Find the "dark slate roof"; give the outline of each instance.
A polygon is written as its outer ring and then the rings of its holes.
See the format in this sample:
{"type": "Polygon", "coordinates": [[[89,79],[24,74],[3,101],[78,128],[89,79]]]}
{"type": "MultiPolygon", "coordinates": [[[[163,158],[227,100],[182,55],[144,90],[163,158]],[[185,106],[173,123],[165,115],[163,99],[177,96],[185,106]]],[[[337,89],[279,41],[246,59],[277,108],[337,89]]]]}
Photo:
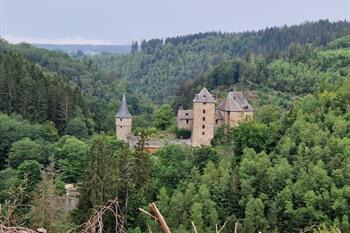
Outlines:
{"type": "Polygon", "coordinates": [[[192,120],[193,118],[193,110],[187,110],[179,109],[177,114],[177,118],[181,120],[192,120]]]}
{"type": "Polygon", "coordinates": [[[116,115],[117,118],[131,118],[132,116],[129,111],[128,109],[126,99],[124,94],[123,96],[122,103],[121,103],[118,113],[116,115]]]}
{"type": "Polygon", "coordinates": [[[242,92],[229,92],[227,98],[219,105],[218,109],[225,111],[240,112],[252,112],[254,111],[252,107],[251,107],[246,99],[243,95],[242,92]]]}
{"type": "Polygon", "coordinates": [[[214,103],[216,102],[210,93],[206,88],[203,88],[200,93],[196,94],[194,99],[193,102],[196,103],[214,103]]]}
{"type": "Polygon", "coordinates": [[[220,111],[221,110],[215,110],[215,119],[218,120],[223,120],[223,117],[220,111]]]}

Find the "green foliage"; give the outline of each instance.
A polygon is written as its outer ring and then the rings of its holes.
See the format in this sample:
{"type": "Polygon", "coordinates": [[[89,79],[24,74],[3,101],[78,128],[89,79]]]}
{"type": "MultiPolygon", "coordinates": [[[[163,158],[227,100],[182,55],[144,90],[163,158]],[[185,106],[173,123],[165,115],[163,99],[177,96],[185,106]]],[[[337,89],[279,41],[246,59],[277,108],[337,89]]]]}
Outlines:
{"type": "Polygon", "coordinates": [[[75,183],[80,182],[85,171],[87,164],[87,159],[88,145],[82,141],[74,137],[68,136],[64,136],[53,146],[53,150],[55,154],[54,158],[57,164],[60,174],[62,180],[68,183],[75,183]]]}
{"type": "MultiPolygon", "coordinates": [[[[73,221],[78,224],[84,222],[90,215],[94,207],[102,205],[107,201],[116,198],[122,203],[128,203],[128,206],[122,205],[121,210],[127,219],[128,226],[135,226],[140,223],[138,207],[145,205],[148,192],[150,175],[149,170],[148,155],[144,150],[141,141],[135,151],[131,152],[124,143],[117,141],[115,137],[99,136],[95,138],[89,151],[89,162],[83,182],[81,195],[77,209],[73,214],[73,221]]],[[[116,229],[113,225],[115,223],[110,216],[105,219],[105,229],[116,229]]]]}
{"type": "Polygon", "coordinates": [[[45,138],[45,130],[38,124],[31,124],[27,121],[18,116],[9,116],[5,114],[0,113],[0,168],[3,168],[5,164],[5,160],[8,158],[8,154],[11,147],[11,144],[24,138],[27,137],[33,140],[43,138],[45,138]]]}
{"type": "Polygon", "coordinates": [[[232,138],[233,136],[235,150],[237,154],[241,154],[244,148],[248,147],[253,149],[258,152],[265,150],[268,150],[272,142],[272,138],[274,133],[275,133],[273,128],[269,127],[265,124],[254,121],[248,121],[240,124],[240,126],[232,129],[232,138]]]}
{"type": "Polygon", "coordinates": [[[169,145],[163,149],[156,152],[152,158],[154,166],[152,174],[154,174],[156,188],[157,187],[159,188],[164,187],[173,189],[183,179],[189,177],[190,173],[191,164],[190,157],[190,148],[183,147],[176,145],[169,145]]]}
{"type": "Polygon", "coordinates": [[[171,108],[170,105],[166,104],[164,105],[163,105],[158,109],[154,112],[153,117],[153,122],[156,128],[157,128],[161,130],[166,130],[170,128],[174,123],[174,116],[171,108]]]}
{"type": "Polygon", "coordinates": [[[63,223],[65,219],[64,208],[60,203],[56,201],[56,190],[54,172],[53,167],[53,163],[49,167],[47,172],[42,172],[41,176],[42,178],[35,191],[31,203],[31,208],[28,214],[31,221],[31,228],[37,229],[41,227],[51,232],[60,232],[60,228],[59,224],[63,223]]]}
{"type": "MultiPolygon", "coordinates": [[[[157,103],[168,103],[177,91],[182,92],[177,94],[181,99],[177,99],[174,105],[174,110],[181,106],[188,108],[189,100],[184,98],[193,98],[193,89],[186,93],[187,88],[183,88],[189,80],[194,80],[206,74],[223,61],[222,70],[217,69],[218,73],[213,84],[231,84],[246,79],[252,82],[265,80],[263,67],[265,63],[277,58],[282,58],[288,54],[298,59],[304,56],[313,55],[308,49],[303,49],[305,45],[310,44],[315,47],[326,46],[328,42],[350,34],[349,22],[338,22],[334,23],[327,20],[321,20],[317,22],[307,22],[299,25],[269,28],[254,32],[232,33],[208,32],[163,39],[152,39],[141,43],[141,51],[130,55],[102,55],[84,60],[88,67],[95,67],[100,70],[115,71],[117,79],[128,82],[129,89],[136,89],[139,94],[143,94],[157,103]],[[245,62],[238,60],[234,62],[229,61],[238,57],[247,61],[245,62]],[[255,73],[260,77],[255,79],[255,73]],[[299,45],[302,49],[295,49],[299,45]],[[229,76],[236,71],[235,75],[229,76]],[[295,51],[300,51],[299,55],[295,51]]],[[[106,85],[103,90],[108,90],[106,94],[110,93],[111,86],[106,85]]],[[[306,87],[297,87],[301,90],[314,88],[310,86],[306,87]]],[[[313,72],[309,71],[310,75],[313,78],[313,72]]],[[[105,82],[100,78],[99,83],[105,82]]],[[[204,85],[199,80],[199,85],[204,85]]],[[[304,79],[303,83],[308,82],[304,79]]]]}
{"type": "Polygon", "coordinates": [[[0,106],[0,111],[8,114],[19,113],[25,118],[33,121],[37,121],[41,122],[49,120],[54,122],[56,127],[62,132],[66,125],[73,115],[78,106],[84,109],[85,105],[79,89],[74,89],[70,87],[67,81],[58,77],[53,74],[46,72],[40,67],[28,61],[20,54],[16,52],[9,52],[0,55],[0,90],[3,94],[0,106]]]}
{"type": "Polygon", "coordinates": [[[186,129],[180,128],[181,129],[176,128],[175,133],[176,134],[176,138],[183,139],[189,139],[191,136],[191,131],[186,129]]]}
{"type": "Polygon", "coordinates": [[[41,178],[41,171],[42,165],[40,165],[37,161],[33,160],[27,160],[20,164],[20,165],[17,170],[17,178],[20,180],[24,180],[26,176],[28,178],[26,190],[25,190],[27,194],[34,190],[35,189],[37,184],[40,182],[41,178]]]}
{"type": "Polygon", "coordinates": [[[67,126],[64,131],[66,135],[69,135],[77,137],[81,139],[83,138],[87,138],[89,134],[88,129],[84,120],[80,118],[77,117],[72,119],[68,122],[67,126]]]}
{"type": "Polygon", "coordinates": [[[55,182],[55,189],[56,193],[58,196],[62,196],[66,194],[65,183],[64,181],[57,179],[55,182]]]}
{"type": "Polygon", "coordinates": [[[279,110],[276,106],[270,105],[262,105],[264,106],[259,106],[259,108],[255,111],[254,116],[258,121],[265,124],[269,124],[273,122],[277,122],[279,120],[280,114],[279,110]]]}
{"type": "Polygon", "coordinates": [[[327,48],[331,49],[348,48],[350,47],[350,36],[346,36],[339,38],[327,44],[327,48]]]}
{"type": "Polygon", "coordinates": [[[24,138],[12,144],[9,155],[8,162],[8,163],[11,167],[16,168],[23,162],[27,160],[34,160],[39,162],[43,164],[47,164],[48,160],[48,155],[44,152],[46,152],[43,145],[41,143],[33,141],[29,138],[24,138]]]}
{"type": "MultiPolygon", "coordinates": [[[[83,223],[97,206],[101,206],[108,200],[116,198],[120,201],[120,213],[126,217],[126,229],[130,232],[146,232],[148,223],[153,232],[159,232],[156,223],[141,216],[137,209],[155,201],[174,232],[191,232],[193,220],[199,232],[215,232],[215,224],[221,225],[227,220],[225,232],[232,230],[236,221],[240,222],[242,232],[298,232],[313,225],[328,224],[337,227],[320,226],[314,232],[349,232],[350,137],[350,52],[346,37],[327,43],[350,33],[349,22],[330,23],[326,20],[289,27],[271,28],[257,32],[231,33],[203,33],[179,37],[142,41],[140,48],[133,42],[133,55],[102,55],[73,59],[65,54],[38,49],[26,44],[11,45],[0,40],[0,91],[2,95],[0,111],[13,115],[0,114],[0,204],[5,204],[15,197],[7,193],[9,189],[21,183],[25,174],[29,177],[27,194],[34,195],[36,206],[50,202],[43,196],[64,195],[64,182],[82,182],[79,204],[72,214],[74,224],[83,223]],[[180,145],[166,145],[151,156],[145,152],[148,136],[157,134],[157,130],[149,127],[153,125],[162,130],[173,130],[175,115],[168,104],[155,109],[156,104],[172,103],[173,108],[192,106],[193,96],[204,86],[208,86],[219,101],[232,89],[244,90],[256,112],[254,120],[243,122],[236,128],[222,127],[218,129],[210,147],[192,148],[180,145]],[[135,115],[133,131],[142,136],[137,146],[130,150],[125,143],[116,140],[115,136],[93,135],[98,131],[114,135],[115,114],[123,93],[126,93],[131,113],[135,115]],[[41,180],[40,173],[42,167],[48,164],[51,157],[59,170],[57,183],[41,180]],[[38,187],[45,187],[40,195],[31,192],[38,187]],[[60,137],[63,132],[71,136],[60,137]]],[[[115,222],[110,215],[103,219],[106,232],[113,231],[115,222]]],[[[49,226],[46,216],[40,220],[49,226]]],[[[30,204],[28,196],[22,204],[30,204]]],[[[27,212],[28,208],[20,208],[20,212],[27,212]]]]}
{"type": "Polygon", "coordinates": [[[6,202],[4,201],[9,199],[9,194],[8,192],[9,188],[14,186],[17,181],[17,177],[16,170],[15,170],[11,168],[7,168],[0,171],[0,203],[2,203],[6,202]]]}
{"type": "Polygon", "coordinates": [[[121,172],[117,168],[117,161],[113,158],[114,151],[121,145],[116,142],[117,141],[107,137],[101,136],[95,139],[89,151],[89,162],[86,174],[85,175],[79,202],[76,212],[72,213],[75,223],[80,224],[87,220],[91,212],[93,207],[103,205],[107,201],[115,198],[117,188],[119,184],[117,181],[118,174],[121,172]]]}
{"type": "Polygon", "coordinates": [[[320,226],[314,229],[313,230],[314,233],[338,233],[340,232],[338,228],[334,226],[328,226],[323,224],[323,225],[320,226]]]}
{"type": "Polygon", "coordinates": [[[266,221],[264,217],[264,206],[261,199],[257,198],[258,199],[251,198],[250,197],[246,207],[244,225],[244,232],[249,233],[257,232],[262,231],[265,227],[265,223],[266,221]]]}

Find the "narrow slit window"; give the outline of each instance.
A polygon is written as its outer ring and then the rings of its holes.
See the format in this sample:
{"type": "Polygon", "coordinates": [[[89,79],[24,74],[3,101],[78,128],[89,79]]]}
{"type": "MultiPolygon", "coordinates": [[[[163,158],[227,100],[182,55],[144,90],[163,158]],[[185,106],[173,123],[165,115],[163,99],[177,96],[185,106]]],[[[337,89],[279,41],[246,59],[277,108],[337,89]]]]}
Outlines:
{"type": "Polygon", "coordinates": [[[187,118],[186,121],[187,125],[189,122],[189,120],[187,118]]]}
{"type": "Polygon", "coordinates": [[[202,135],[205,135],[205,132],[202,132],[202,135]]]}
{"type": "Polygon", "coordinates": [[[202,120],[205,121],[205,117],[203,117],[202,120]]]}
{"type": "Polygon", "coordinates": [[[206,112],[205,108],[203,111],[203,114],[207,113],[206,112]]]}
{"type": "Polygon", "coordinates": [[[205,129],[205,125],[202,125],[202,129],[205,129]]]}

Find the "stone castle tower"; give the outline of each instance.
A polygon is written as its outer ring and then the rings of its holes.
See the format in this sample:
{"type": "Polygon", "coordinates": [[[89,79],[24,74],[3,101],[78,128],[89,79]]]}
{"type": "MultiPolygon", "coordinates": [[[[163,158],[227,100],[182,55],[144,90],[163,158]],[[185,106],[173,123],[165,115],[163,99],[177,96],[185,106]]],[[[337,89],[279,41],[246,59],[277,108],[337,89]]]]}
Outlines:
{"type": "Polygon", "coordinates": [[[184,129],[192,131],[191,142],[192,146],[197,147],[203,145],[210,145],[216,129],[220,127],[224,124],[230,127],[237,127],[241,121],[253,119],[254,111],[244,96],[242,92],[229,92],[226,98],[221,103],[219,106],[215,107],[216,101],[205,87],[201,92],[195,95],[193,102],[193,110],[179,108],[177,116],[177,128],[184,129]]]}
{"type": "Polygon", "coordinates": [[[192,131],[191,142],[192,146],[209,145],[211,141],[214,136],[215,130],[215,104],[216,102],[212,96],[206,88],[203,88],[201,92],[195,95],[193,102],[193,127],[192,131]]]}
{"type": "Polygon", "coordinates": [[[131,134],[132,120],[132,116],[129,111],[128,109],[126,99],[124,94],[123,96],[122,102],[121,104],[118,112],[116,115],[116,135],[118,139],[128,142],[128,138],[131,134]]]}

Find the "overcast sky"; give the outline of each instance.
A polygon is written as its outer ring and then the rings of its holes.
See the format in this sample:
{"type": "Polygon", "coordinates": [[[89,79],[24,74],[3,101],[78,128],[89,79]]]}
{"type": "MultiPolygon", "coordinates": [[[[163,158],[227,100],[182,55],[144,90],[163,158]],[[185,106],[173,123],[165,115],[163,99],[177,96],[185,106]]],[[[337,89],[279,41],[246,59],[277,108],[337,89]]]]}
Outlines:
{"type": "Polygon", "coordinates": [[[31,43],[36,42],[42,43],[115,44],[129,44],[133,40],[156,38],[208,31],[223,31],[234,32],[264,28],[270,26],[288,25],[328,18],[332,21],[350,19],[350,0],[0,0],[0,36],[12,42],[26,41],[31,43]]]}

